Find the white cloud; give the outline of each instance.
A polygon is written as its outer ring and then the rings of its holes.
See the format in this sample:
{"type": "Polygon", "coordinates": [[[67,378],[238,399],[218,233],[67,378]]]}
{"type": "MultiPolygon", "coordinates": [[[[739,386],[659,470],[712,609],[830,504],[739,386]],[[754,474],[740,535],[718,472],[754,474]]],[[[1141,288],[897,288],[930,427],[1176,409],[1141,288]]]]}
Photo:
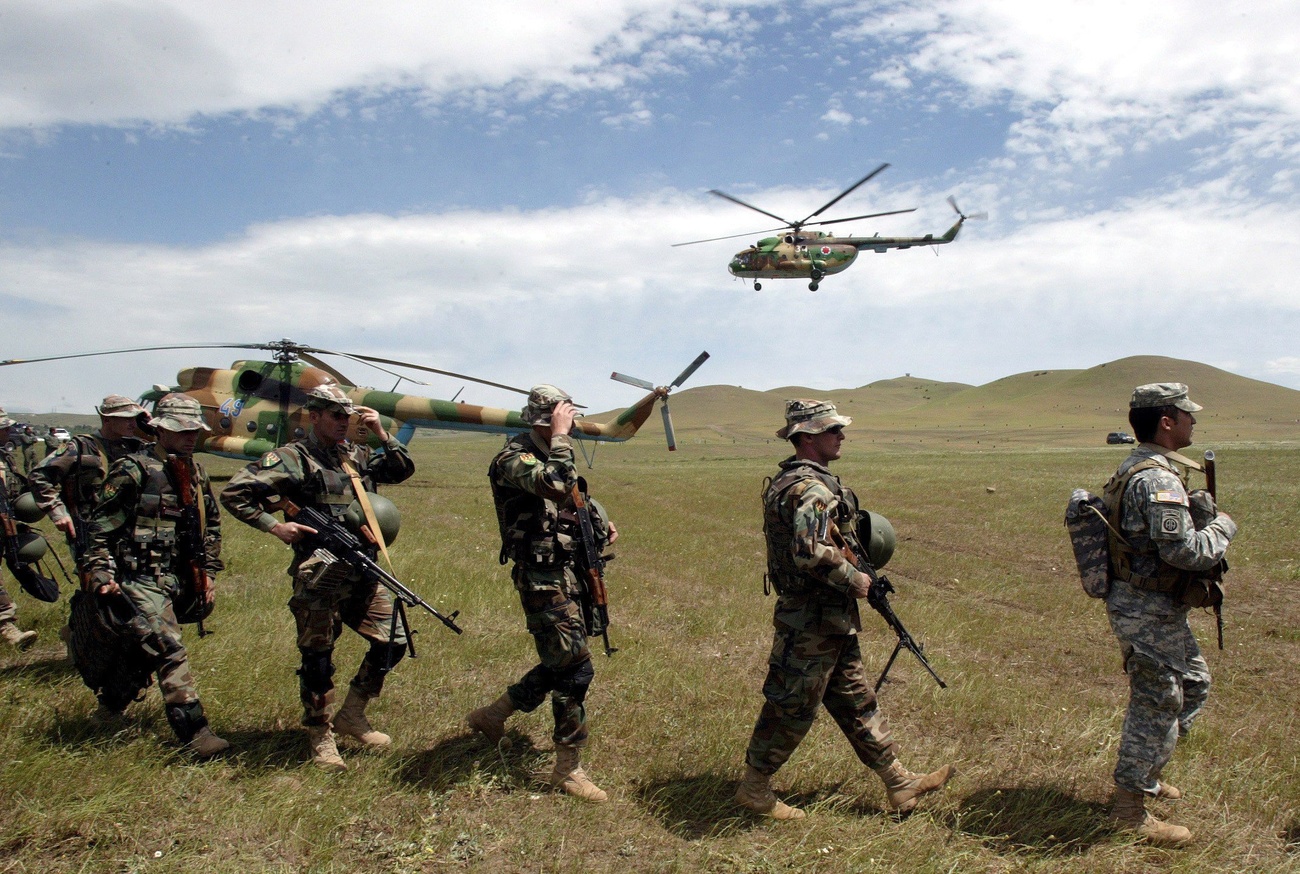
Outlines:
{"type": "Polygon", "coordinates": [[[849,125],[855,120],[853,115],[838,108],[830,108],[821,118],[821,120],[840,125],[849,125]]]}

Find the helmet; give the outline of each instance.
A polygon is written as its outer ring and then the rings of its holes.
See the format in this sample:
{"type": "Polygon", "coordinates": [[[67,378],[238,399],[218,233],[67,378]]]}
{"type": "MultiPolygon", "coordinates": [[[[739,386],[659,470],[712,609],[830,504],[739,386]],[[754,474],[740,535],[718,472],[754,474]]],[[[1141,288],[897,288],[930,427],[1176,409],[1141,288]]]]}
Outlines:
{"type": "Polygon", "coordinates": [[[13,502],[12,507],[15,519],[20,522],[30,524],[35,523],[44,518],[45,514],[37,505],[34,494],[30,492],[24,492],[13,502]]]}
{"type": "Polygon", "coordinates": [[[17,553],[20,560],[26,563],[34,563],[40,560],[47,553],[49,546],[43,535],[36,531],[29,529],[20,528],[17,534],[17,553]]]}
{"type": "MultiPolygon", "coordinates": [[[[393,545],[400,530],[401,519],[399,510],[392,501],[378,494],[368,493],[367,497],[371,505],[376,521],[379,526],[386,546],[393,545]]],[[[344,519],[348,526],[359,532],[366,523],[365,514],[359,502],[354,499],[345,512],[344,519]]]]}
{"type": "Polygon", "coordinates": [[[877,513],[860,511],[858,533],[860,542],[866,550],[868,559],[874,568],[881,569],[890,561],[896,546],[896,536],[894,528],[888,519],[877,513]]]}

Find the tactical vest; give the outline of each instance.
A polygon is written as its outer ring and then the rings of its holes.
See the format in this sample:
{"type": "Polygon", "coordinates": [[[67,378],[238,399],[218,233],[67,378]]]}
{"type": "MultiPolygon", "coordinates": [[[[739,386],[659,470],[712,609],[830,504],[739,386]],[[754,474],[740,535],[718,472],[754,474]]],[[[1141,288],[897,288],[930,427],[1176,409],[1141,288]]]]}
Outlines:
{"type": "Polygon", "coordinates": [[[764,533],[767,546],[768,571],[765,577],[765,588],[768,584],[780,595],[803,595],[809,591],[809,580],[794,562],[793,550],[794,534],[792,523],[785,518],[781,508],[787,505],[795,487],[814,477],[837,497],[834,521],[855,555],[866,556],[857,538],[858,509],[856,495],[849,489],[844,488],[836,477],[809,465],[795,464],[786,468],[773,479],[766,480],[763,494],[764,514],[764,533]]]}
{"type": "Polygon", "coordinates": [[[1113,576],[1127,582],[1135,588],[1166,593],[1175,593],[1185,587],[1192,574],[1168,564],[1159,557],[1158,549],[1152,541],[1150,549],[1139,552],[1120,536],[1124,494],[1135,474],[1154,468],[1167,469],[1154,459],[1145,459],[1136,463],[1121,474],[1117,471],[1104,487],[1102,499],[1106,507],[1109,524],[1109,542],[1110,568],[1113,576]],[[1144,576],[1135,573],[1132,568],[1132,560],[1135,555],[1145,555],[1155,559],[1158,569],[1154,576],[1144,576]]]}
{"type": "MultiPolygon", "coordinates": [[[[184,514],[184,507],[176,486],[171,482],[165,462],[151,454],[140,453],[128,457],[139,467],[141,481],[130,539],[120,541],[118,561],[134,574],[147,574],[156,577],[174,573],[178,558],[178,524],[184,514]]],[[[194,488],[196,501],[204,501],[203,476],[195,463],[194,488]]],[[[203,562],[203,555],[187,557],[203,562]]],[[[202,544],[204,532],[200,531],[198,540],[202,544]]]]}
{"type": "MultiPolygon", "coordinates": [[[[291,444],[278,450],[284,452],[292,448],[299,457],[303,478],[303,491],[310,495],[315,506],[330,515],[333,520],[346,524],[344,517],[349,506],[356,498],[350,476],[343,470],[325,466],[306,446],[291,444]]],[[[367,477],[361,475],[363,490],[368,484],[367,477]]],[[[349,456],[349,462],[360,468],[356,461],[349,456]]]]}
{"type": "Polygon", "coordinates": [[[536,448],[525,434],[510,440],[505,448],[492,459],[488,472],[502,543],[498,561],[503,565],[512,560],[519,564],[544,569],[561,566],[569,560],[570,554],[566,544],[560,538],[560,511],[557,503],[526,491],[502,480],[498,465],[506,456],[522,451],[535,452],[536,448]]]}

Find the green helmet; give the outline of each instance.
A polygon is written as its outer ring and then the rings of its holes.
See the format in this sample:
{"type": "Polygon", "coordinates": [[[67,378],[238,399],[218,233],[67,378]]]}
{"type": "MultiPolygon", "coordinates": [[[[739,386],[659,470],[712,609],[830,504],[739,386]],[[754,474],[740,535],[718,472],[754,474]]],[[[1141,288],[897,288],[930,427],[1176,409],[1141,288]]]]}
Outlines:
{"type": "Polygon", "coordinates": [[[46,514],[38,507],[33,492],[24,492],[12,504],[13,513],[17,521],[30,524],[40,521],[46,514]]]}
{"type": "Polygon", "coordinates": [[[30,564],[34,564],[44,557],[48,550],[48,543],[39,532],[28,529],[19,529],[17,536],[17,553],[20,561],[30,564]]]}
{"type": "Polygon", "coordinates": [[[896,536],[894,528],[888,519],[877,513],[861,511],[859,515],[859,540],[866,550],[868,558],[874,568],[881,569],[890,561],[896,546],[896,536]]]}
{"type": "MultiPolygon", "coordinates": [[[[400,513],[392,501],[378,494],[368,493],[367,495],[386,546],[391,546],[395,541],[400,529],[401,520],[400,513]]],[[[348,526],[359,532],[366,522],[365,515],[358,501],[354,500],[349,506],[345,513],[344,519],[348,526]]]]}

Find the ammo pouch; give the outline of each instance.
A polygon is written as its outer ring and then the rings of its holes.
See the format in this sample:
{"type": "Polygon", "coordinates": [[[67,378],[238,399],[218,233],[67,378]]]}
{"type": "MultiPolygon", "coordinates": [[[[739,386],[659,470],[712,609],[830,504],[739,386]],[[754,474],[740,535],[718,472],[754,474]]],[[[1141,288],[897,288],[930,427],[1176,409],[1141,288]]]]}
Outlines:
{"type": "Polygon", "coordinates": [[[351,566],[324,549],[317,549],[299,564],[294,580],[309,594],[320,596],[330,596],[338,593],[351,577],[351,566]]]}
{"type": "Polygon", "coordinates": [[[568,563],[569,557],[569,551],[565,550],[556,537],[543,537],[522,542],[520,551],[513,556],[515,561],[523,564],[527,567],[545,570],[550,570],[561,567],[568,563]]]}

